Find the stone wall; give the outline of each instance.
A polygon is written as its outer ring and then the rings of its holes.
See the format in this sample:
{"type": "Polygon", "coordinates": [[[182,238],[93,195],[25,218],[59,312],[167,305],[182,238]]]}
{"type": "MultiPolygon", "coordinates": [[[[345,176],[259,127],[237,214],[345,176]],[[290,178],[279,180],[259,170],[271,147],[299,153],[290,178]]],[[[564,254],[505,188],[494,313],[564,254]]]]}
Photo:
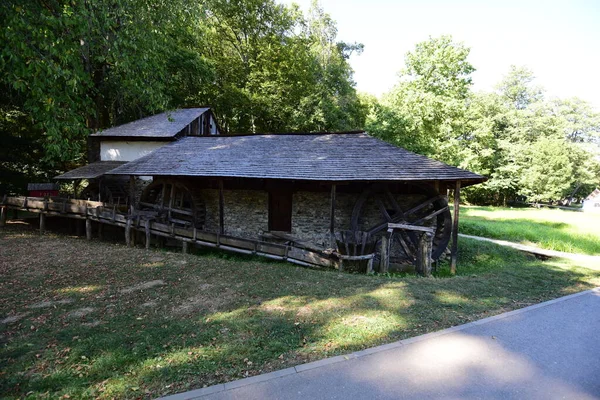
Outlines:
{"type": "MultiPolygon", "coordinates": [[[[225,234],[240,237],[255,239],[259,237],[261,233],[268,230],[268,193],[263,191],[241,190],[224,190],[224,226],[225,234]]],[[[211,232],[219,232],[219,192],[215,189],[204,189],[199,192],[205,202],[206,210],[206,219],[204,229],[211,232]]]]}
{"type": "MultiPolygon", "coordinates": [[[[224,190],[224,216],[225,234],[252,239],[258,239],[262,233],[268,231],[268,192],[256,190],[224,190]]],[[[299,239],[325,247],[330,247],[329,225],[330,221],[330,192],[309,192],[301,191],[293,193],[292,204],[292,230],[291,234],[299,239]]],[[[341,193],[336,194],[335,231],[350,229],[351,219],[353,208],[360,195],[356,193],[341,193]]],[[[218,189],[203,189],[199,191],[205,203],[206,209],[206,220],[204,229],[213,232],[219,232],[219,200],[218,189]]],[[[359,221],[359,229],[365,230],[374,226],[383,221],[377,202],[372,198],[364,204],[359,221]]],[[[396,199],[402,209],[406,209],[422,200],[424,196],[415,196],[397,195],[396,199]]]]}

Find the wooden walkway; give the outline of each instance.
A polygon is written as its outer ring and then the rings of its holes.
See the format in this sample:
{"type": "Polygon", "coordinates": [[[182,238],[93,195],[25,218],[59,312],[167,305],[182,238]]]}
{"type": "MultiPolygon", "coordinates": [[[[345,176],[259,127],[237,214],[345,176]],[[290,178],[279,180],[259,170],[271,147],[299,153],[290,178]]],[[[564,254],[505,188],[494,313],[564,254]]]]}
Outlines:
{"type": "Polygon", "coordinates": [[[0,227],[6,222],[8,209],[23,211],[40,214],[40,231],[45,230],[45,216],[52,216],[77,219],[86,221],[86,235],[88,239],[92,239],[92,222],[98,223],[98,233],[101,234],[103,224],[121,227],[125,229],[125,240],[128,245],[132,245],[135,231],[145,233],[145,246],[149,249],[152,236],[169,238],[181,241],[185,252],[189,244],[220,249],[248,255],[254,254],[272,259],[280,260],[309,267],[318,267],[339,268],[339,258],[334,252],[328,253],[291,244],[282,244],[236,237],[173,224],[169,225],[155,221],[151,215],[132,215],[122,206],[115,206],[99,202],[61,198],[5,197],[0,204],[0,227]]]}
{"type": "Polygon", "coordinates": [[[499,245],[513,248],[525,252],[538,256],[550,258],[563,258],[578,261],[582,261],[592,265],[597,265],[592,269],[596,269],[600,270],[600,256],[596,256],[563,252],[552,250],[543,249],[531,246],[524,245],[517,243],[508,241],[468,235],[459,233],[460,237],[481,241],[491,242],[499,245]]]}

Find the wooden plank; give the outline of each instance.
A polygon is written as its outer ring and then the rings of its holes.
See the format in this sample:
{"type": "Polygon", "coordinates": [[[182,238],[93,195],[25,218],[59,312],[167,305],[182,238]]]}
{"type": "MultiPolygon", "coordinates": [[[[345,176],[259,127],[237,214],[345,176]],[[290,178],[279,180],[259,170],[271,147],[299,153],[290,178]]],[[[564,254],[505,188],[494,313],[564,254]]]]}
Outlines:
{"type": "Polygon", "coordinates": [[[450,268],[451,274],[456,274],[457,262],[458,238],[459,212],[460,197],[461,181],[457,180],[455,185],[454,194],[454,215],[452,229],[451,259],[450,268]]]}
{"type": "Polygon", "coordinates": [[[288,258],[291,258],[320,266],[332,267],[334,264],[332,260],[324,256],[317,253],[313,252],[307,250],[294,247],[290,247],[288,254],[288,258]]]}
{"type": "Polygon", "coordinates": [[[390,223],[388,223],[388,229],[401,229],[415,231],[423,232],[434,233],[434,229],[429,227],[420,226],[408,224],[390,223]]]}
{"type": "Polygon", "coordinates": [[[286,256],[286,252],[287,246],[275,244],[276,243],[258,242],[257,245],[257,253],[267,253],[279,256],[283,257],[282,258],[286,256]]]}
{"type": "Polygon", "coordinates": [[[255,241],[247,239],[232,237],[233,236],[220,235],[220,243],[223,245],[251,250],[254,251],[255,247],[255,241]]]}

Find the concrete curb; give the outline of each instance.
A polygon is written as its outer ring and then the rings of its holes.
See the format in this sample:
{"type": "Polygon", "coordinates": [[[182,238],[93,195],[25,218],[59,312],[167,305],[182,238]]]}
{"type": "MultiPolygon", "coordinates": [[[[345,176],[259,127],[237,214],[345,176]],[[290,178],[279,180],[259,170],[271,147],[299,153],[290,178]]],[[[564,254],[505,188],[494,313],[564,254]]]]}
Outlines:
{"type": "Polygon", "coordinates": [[[410,338],[343,355],[328,358],[272,372],[217,385],[182,393],[166,396],[158,400],[194,400],[212,394],[283,377],[289,375],[299,373],[329,365],[347,361],[363,357],[384,351],[390,350],[415,343],[441,336],[464,330],[468,328],[493,322],[521,314],[592,293],[600,294],[600,287],[592,289],[529,306],[524,308],[485,318],[480,320],[434,332],[433,332],[410,338]]]}

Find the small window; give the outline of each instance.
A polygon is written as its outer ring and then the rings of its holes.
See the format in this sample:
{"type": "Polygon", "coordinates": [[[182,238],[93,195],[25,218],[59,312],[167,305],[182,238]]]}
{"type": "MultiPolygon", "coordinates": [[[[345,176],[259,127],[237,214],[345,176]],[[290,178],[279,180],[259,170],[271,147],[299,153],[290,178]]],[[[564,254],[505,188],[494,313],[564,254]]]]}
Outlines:
{"type": "Polygon", "coordinates": [[[269,230],[274,231],[291,232],[292,224],[292,191],[273,191],[269,193],[269,230]]]}

